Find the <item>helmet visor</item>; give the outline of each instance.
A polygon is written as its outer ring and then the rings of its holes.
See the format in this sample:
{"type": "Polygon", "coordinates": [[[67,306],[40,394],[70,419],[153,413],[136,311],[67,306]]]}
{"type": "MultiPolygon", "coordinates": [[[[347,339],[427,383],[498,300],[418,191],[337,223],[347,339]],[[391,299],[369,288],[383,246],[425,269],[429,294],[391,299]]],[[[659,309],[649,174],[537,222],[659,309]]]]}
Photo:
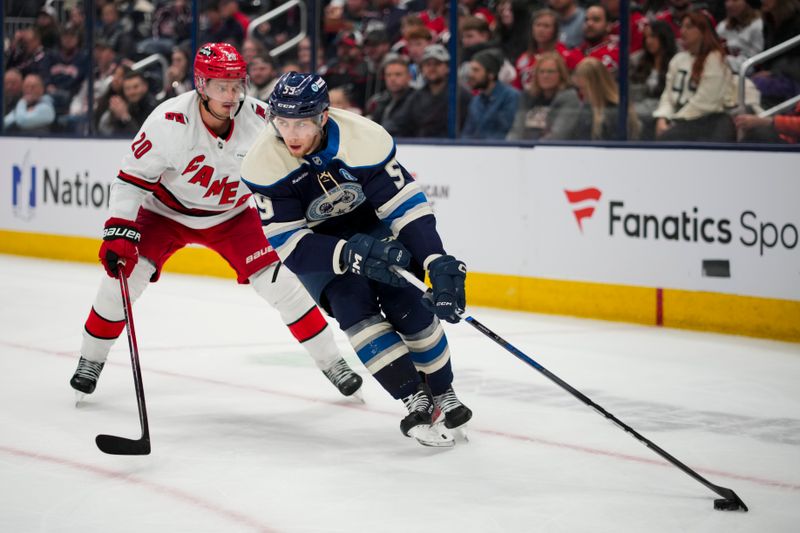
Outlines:
{"type": "Polygon", "coordinates": [[[205,94],[211,99],[224,103],[237,103],[244,100],[248,84],[247,78],[233,79],[208,79],[205,84],[205,94]]]}

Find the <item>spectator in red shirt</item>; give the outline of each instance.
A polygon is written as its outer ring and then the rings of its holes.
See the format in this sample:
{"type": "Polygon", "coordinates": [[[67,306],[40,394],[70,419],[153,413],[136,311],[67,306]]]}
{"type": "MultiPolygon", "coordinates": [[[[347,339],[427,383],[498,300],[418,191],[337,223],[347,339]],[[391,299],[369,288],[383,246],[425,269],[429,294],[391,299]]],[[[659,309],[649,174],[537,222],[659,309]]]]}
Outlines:
{"type": "Polygon", "coordinates": [[[691,0],[669,0],[669,7],[657,13],[656,14],[655,19],[667,22],[673,31],[675,38],[679,41],[681,34],[681,22],[683,18],[692,8],[691,0]]]}
{"type": "Polygon", "coordinates": [[[619,61],[619,48],[616,39],[610,35],[610,19],[607,11],[602,5],[593,5],[586,9],[586,16],[584,24],[584,42],[573,51],[583,57],[593,57],[599,60],[612,73],[618,69],[619,61]]]}
{"type": "Polygon", "coordinates": [[[490,9],[485,6],[483,0],[459,0],[459,4],[466,9],[469,14],[476,17],[484,19],[489,24],[490,28],[494,26],[495,18],[490,9]]]}
{"type": "MultiPolygon", "coordinates": [[[[640,50],[643,45],[643,33],[644,29],[647,24],[647,18],[640,12],[631,10],[629,14],[630,32],[629,31],[630,41],[630,51],[633,52],[640,50]]],[[[610,34],[618,38],[620,34],[620,23],[619,19],[620,13],[620,0],[601,0],[601,4],[606,10],[608,14],[610,22],[610,34]]]]}
{"type": "Polygon", "coordinates": [[[573,54],[564,44],[558,41],[559,31],[559,25],[557,13],[549,9],[540,9],[533,14],[529,40],[528,49],[516,59],[515,68],[517,72],[517,77],[514,86],[518,88],[526,87],[530,80],[532,70],[535,66],[538,57],[544,53],[555,52],[562,56],[569,70],[573,70],[580,58],[577,54],[573,54]]]}
{"type": "Polygon", "coordinates": [[[243,35],[247,35],[247,31],[249,26],[250,21],[248,17],[239,10],[238,0],[219,0],[219,8],[220,14],[223,19],[233,19],[242,27],[243,35]]]}
{"type": "Polygon", "coordinates": [[[443,33],[447,28],[447,22],[446,17],[448,0],[427,0],[427,8],[418,15],[426,27],[437,36],[443,33]]]}

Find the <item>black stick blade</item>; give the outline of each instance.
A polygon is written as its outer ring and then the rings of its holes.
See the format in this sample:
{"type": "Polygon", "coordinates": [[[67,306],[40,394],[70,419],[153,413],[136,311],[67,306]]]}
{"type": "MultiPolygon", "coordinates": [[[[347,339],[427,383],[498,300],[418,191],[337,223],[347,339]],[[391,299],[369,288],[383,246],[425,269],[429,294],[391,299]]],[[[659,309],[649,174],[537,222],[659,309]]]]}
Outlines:
{"type": "Polygon", "coordinates": [[[734,491],[730,489],[722,487],[716,487],[722,490],[715,491],[725,497],[723,498],[714,500],[714,509],[722,511],[739,511],[748,512],[748,507],[734,491]]]}
{"type": "Polygon", "coordinates": [[[122,437],[102,434],[96,436],[95,442],[98,448],[104,453],[114,455],[146,455],[150,454],[151,448],[149,438],[143,437],[137,440],[129,439],[122,437]]]}

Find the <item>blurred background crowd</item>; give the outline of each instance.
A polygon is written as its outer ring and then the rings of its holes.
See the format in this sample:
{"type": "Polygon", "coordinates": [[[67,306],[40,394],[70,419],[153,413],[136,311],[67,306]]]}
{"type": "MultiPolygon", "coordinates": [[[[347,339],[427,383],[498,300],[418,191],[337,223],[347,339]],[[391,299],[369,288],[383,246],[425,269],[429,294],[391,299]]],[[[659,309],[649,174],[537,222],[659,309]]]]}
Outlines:
{"type": "Polygon", "coordinates": [[[329,84],[332,104],[369,117],[398,137],[447,138],[450,112],[454,113],[455,137],[498,140],[612,140],[797,143],[800,134],[800,45],[760,63],[740,77],[743,63],[760,52],[800,37],[800,0],[630,0],[628,51],[622,54],[620,39],[620,0],[458,0],[455,28],[451,28],[451,0],[328,0],[313,3],[312,32],[290,47],[306,13],[298,0],[94,0],[89,7],[76,0],[4,0],[3,132],[8,133],[132,136],[150,112],[163,100],[193,89],[192,51],[206,42],[228,42],[238,47],[248,64],[250,95],[265,101],[281,73],[293,70],[319,72],[329,84]],[[457,67],[456,88],[448,84],[452,64],[457,67]],[[620,114],[620,103],[627,100],[626,113],[620,114]],[[278,17],[263,16],[278,8],[278,17]],[[782,104],[778,112],[761,113],[782,104]]]}

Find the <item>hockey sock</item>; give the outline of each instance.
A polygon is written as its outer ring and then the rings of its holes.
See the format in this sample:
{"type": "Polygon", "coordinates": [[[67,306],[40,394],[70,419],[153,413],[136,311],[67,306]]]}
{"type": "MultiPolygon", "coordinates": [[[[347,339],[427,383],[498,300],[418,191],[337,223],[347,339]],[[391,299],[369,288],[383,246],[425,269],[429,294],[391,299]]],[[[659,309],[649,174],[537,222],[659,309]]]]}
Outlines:
{"type": "Polygon", "coordinates": [[[362,321],[352,326],[345,331],[354,349],[362,362],[365,366],[386,391],[396,399],[400,399],[414,393],[420,381],[415,367],[408,353],[408,349],[403,341],[388,322],[379,315],[362,321]]]}
{"type": "Polygon", "coordinates": [[[417,333],[408,335],[400,335],[410,352],[411,358],[416,368],[426,376],[426,381],[434,395],[442,394],[450,385],[453,378],[450,360],[449,346],[443,329],[439,320],[434,318],[430,326],[417,333]]]}

